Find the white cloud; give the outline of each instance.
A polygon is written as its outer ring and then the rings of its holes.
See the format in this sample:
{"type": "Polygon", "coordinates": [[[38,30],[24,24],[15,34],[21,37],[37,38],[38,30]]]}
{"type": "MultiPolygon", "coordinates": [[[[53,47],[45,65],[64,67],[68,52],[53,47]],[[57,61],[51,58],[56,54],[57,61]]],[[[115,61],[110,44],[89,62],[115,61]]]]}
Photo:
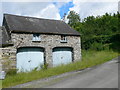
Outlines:
{"type": "Polygon", "coordinates": [[[106,12],[110,13],[114,13],[118,11],[118,2],[117,1],[119,0],[109,0],[111,1],[105,0],[103,3],[103,0],[102,1],[98,0],[92,0],[94,1],[88,0],[82,0],[84,1],[78,0],[73,0],[74,7],[70,8],[70,10],[73,10],[80,14],[81,18],[84,18],[88,16],[95,15],[93,16],[102,15],[106,13],[106,12]]]}
{"type": "Polygon", "coordinates": [[[120,2],[119,0],[118,6],[118,10],[120,13],[120,2]]]}
{"type": "Polygon", "coordinates": [[[76,3],[81,2],[118,2],[120,0],[74,0],[72,1],[76,3]]]}
{"type": "Polygon", "coordinates": [[[2,0],[2,2],[68,2],[73,0],[2,0]]]}
{"type": "Polygon", "coordinates": [[[93,16],[102,15],[106,13],[106,12],[111,13],[116,13],[118,10],[118,5],[115,3],[110,3],[106,5],[105,4],[103,8],[98,8],[98,9],[93,11],[93,9],[90,13],[90,15],[95,15],[93,16]],[[111,8],[111,6],[112,6],[112,7],[111,8]]]}
{"type": "Polygon", "coordinates": [[[94,2],[118,2],[120,0],[0,0],[3,2],[34,2],[32,1],[37,2],[67,2],[71,1],[80,2],[78,1],[83,2],[87,2],[85,1],[94,2]]]}
{"type": "Polygon", "coordinates": [[[51,19],[55,19],[60,20],[60,16],[59,11],[55,6],[56,5],[51,4],[49,5],[45,8],[43,9],[39,12],[34,14],[33,16],[38,17],[46,18],[51,19]]]}
{"type": "MultiPolygon", "coordinates": [[[[3,18],[2,19],[3,15],[1,14],[0,15],[0,27],[2,24],[2,22],[1,22],[3,18]]],[[[0,1],[0,12],[2,13],[2,3],[0,1]]]]}

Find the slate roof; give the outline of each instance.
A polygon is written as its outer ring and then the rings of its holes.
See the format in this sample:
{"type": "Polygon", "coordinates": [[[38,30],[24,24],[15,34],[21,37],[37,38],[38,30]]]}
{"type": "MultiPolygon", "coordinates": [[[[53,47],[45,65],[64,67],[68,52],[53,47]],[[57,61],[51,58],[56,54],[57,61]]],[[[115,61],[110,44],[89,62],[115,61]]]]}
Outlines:
{"type": "Polygon", "coordinates": [[[6,21],[8,25],[9,30],[12,32],[18,32],[33,33],[37,33],[52,34],[58,34],[71,35],[75,35],[79,36],[80,34],[80,33],[73,29],[68,25],[62,21],[58,20],[52,20],[48,19],[36,18],[32,17],[20,16],[8,14],[4,14],[4,18],[6,21]]]}
{"type": "Polygon", "coordinates": [[[10,41],[10,37],[8,33],[5,28],[5,27],[0,26],[0,47],[6,46],[7,45],[11,45],[10,41]]]}

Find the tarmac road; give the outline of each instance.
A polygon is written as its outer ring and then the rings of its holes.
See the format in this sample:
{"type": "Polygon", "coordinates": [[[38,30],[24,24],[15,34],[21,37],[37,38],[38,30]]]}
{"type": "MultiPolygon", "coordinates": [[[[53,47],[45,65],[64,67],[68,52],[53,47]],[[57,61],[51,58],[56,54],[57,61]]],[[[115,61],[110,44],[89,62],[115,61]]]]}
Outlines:
{"type": "Polygon", "coordinates": [[[64,75],[60,77],[55,78],[51,77],[54,79],[49,79],[34,81],[27,84],[19,85],[15,87],[12,88],[118,88],[118,60],[116,59],[113,60],[98,66],[90,68],[91,69],[87,69],[82,71],[73,72],[68,74],[69,75],[64,75]]]}
{"type": "Polygon", "coordinates": [[[113,61],[111,61],[100,66],[91,70],[85,72],[79,73],[74,76],[68,78],[54,84],[46,87],[49,88],[118,88],[118,62],[117,64],[115,60],[113,61]]]}

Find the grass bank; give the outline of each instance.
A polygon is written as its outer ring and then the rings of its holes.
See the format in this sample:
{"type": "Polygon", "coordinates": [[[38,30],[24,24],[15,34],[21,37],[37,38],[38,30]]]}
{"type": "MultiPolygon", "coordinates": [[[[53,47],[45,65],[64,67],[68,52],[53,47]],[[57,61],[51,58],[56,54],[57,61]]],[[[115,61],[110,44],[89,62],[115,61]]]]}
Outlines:
{"type": "Polygon", "coordinates": [[[1,90],[2,86],[2,80],[0,80],[0,90],[1,90]]]}
{"type": "Polygon", "coordinates": [[[25,83],[30,81],[44,78],[52,76],[61,74],[63,73],[72,71],[77,70],[83,69],[93,66],[100,64],[101,64],[110,60],[118,56],[118,54],[112,51],[98,51],[100,52],[96,51],[82,51],[82,60],[80,61],[65,65],[62,65],[54,68],[50,68],[46,70],[34,71],[27,73],[20,73],[13,75],[7,75],[6,79],[4,80],[3,80],[2,84],[3,88],[6,87],[14,86],[15,85],[25,83]]]}

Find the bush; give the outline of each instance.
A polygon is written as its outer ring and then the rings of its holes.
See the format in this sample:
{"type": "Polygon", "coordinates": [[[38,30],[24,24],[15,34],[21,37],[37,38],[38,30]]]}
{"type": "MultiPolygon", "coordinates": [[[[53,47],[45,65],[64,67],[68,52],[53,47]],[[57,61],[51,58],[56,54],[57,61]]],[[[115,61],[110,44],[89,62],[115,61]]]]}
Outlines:
{"type": "Polygon", "coordinates": [[[17,73],[17,69],[10,69],[8,70],[7,70],[6,74],[9,75],[16,75],[17,73]]]}
{"type": "Polygon", "coordinates": [[[96,42],[92,44],[91,45],[90,49],[99,51],[104,50],[103,44],[101,43],[96,43],[96,42]]]}

